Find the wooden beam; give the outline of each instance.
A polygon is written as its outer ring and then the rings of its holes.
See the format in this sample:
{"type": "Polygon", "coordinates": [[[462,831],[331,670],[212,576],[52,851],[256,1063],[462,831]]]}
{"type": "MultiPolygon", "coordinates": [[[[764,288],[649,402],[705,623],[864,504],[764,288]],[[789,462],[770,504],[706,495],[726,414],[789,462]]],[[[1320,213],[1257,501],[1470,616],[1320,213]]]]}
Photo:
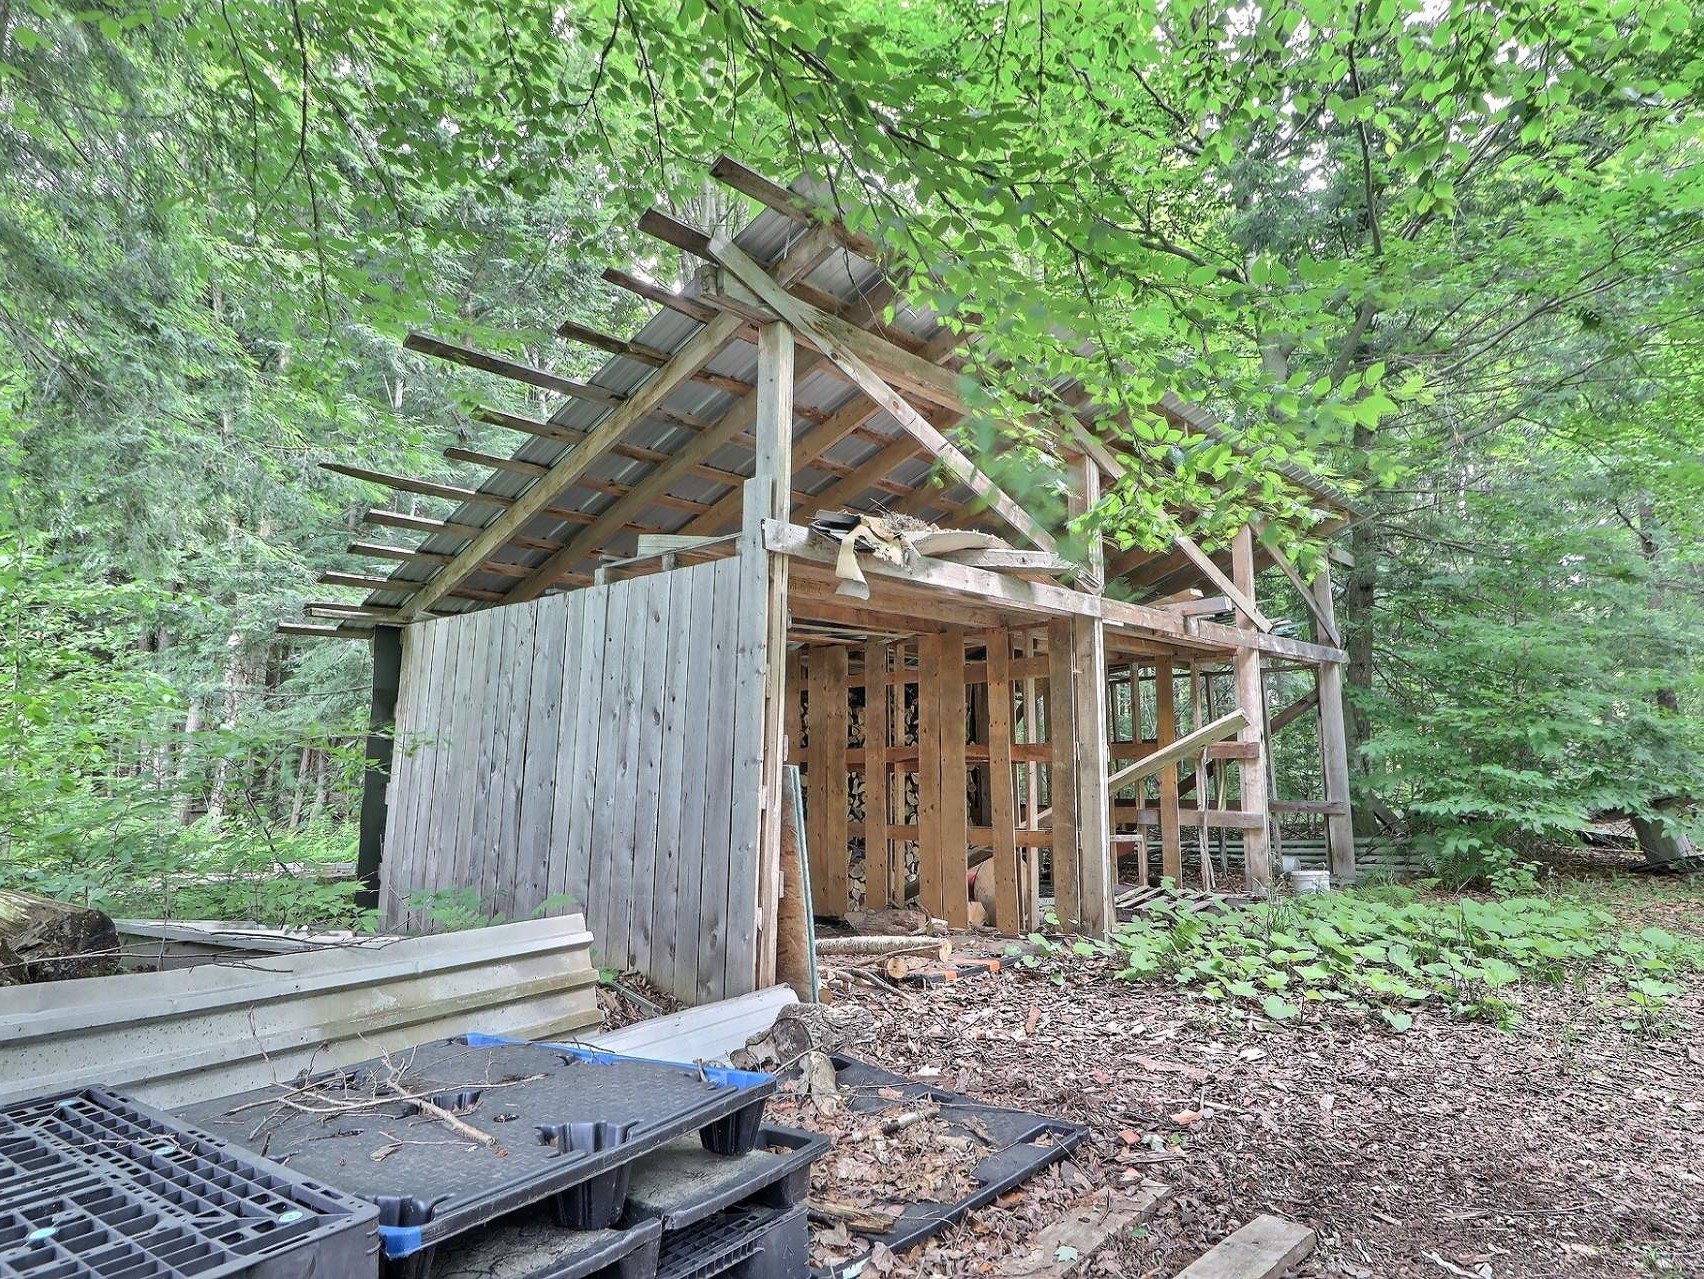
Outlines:
{"type": "Polygon", "coordinates": [[[1035,572],[1055,576],[1076,572],[1081,567],[1050,552],[1003,549],[979,548],[946,553],[938,557],[947,561],[995,571],[1035,572]]]}
{"type": "Polygon", "coordinates": [[[397,490],[464,504],[479,503],[497,506],[506,506],[513,500],[498,494],[484,493],[465,487],[398,476],[340,463],[321,461],[318,466],[326,471],[397,490]]]}
{"type": "Polygon", "coordinates": [[[403,344],[407,349],[513,381],[607,406],[622,404],[623,398],[619,393],[590,385],[502,357],[438,339],[426,334],[415,332],[408,335],[403,344]]]}
{"type": "MultiPolygon", "coordinates": [[[[1162,874],[1176,884],[1182,881],[1183,869],[1179,807],[1179,782],[1176,763],[1193,757],[1194,751],[1176,754],[1177,730],[1174,670],[1169,656],[1155,658],[1156,749],[1154,753],[1120,771],[1134,774],[1133,780],[1139,787],[1146,776],[1158,772],[1162,874]],[[1150,760],[1161,760],[1154,768],[1143,769],[1150,760]]],[[[1114,783],[1109,779],[1109,793],[1114,783]]]]}
{"type": "MultiPolygon", "coordinates": [[[[1105,641],[1099,615],[1070,618],[1075,769],[1068,783],[1075,787],[1078,854],[1078,912],[1075,922],[1084,933],[1105,934],[1117,923],[1114,902],[1116,869],[1113,865],[1107,779],[1108,747],[1105,641]]],[[[1074,518],[1090,511],[1099,502],[1101,473],[1091,458],[1079,456],[1067,461],[1068,513],[1074,518]]],[[[1083,588],[1098,595],[1103,582],[1104,558],[1098,538],[1091,542],[1081,577],[1083,588]]]]}
{"type": "Polygon", "coordinates": [[[308,601],[302,605],[303,612],[309,616],[331,618],[344,618],[367,621],[395,621],[396,613],[388,607],[357,604],[347,604],[334,602],[308,601]]]}
{"type": "Polygon", "coordinates": [[[906,869],[902,857],[896,858],[897,847],[885,834],[890,820],[888,759],[890,718],[889,675],[888,671],[889,645],[879,638],[865,644],[863,685],[865,690],[863,763],[865,827],[865,899],[867,907],[905,906],[906,869]]]}
{"type": "Polygon", "coordinates": [[[1260,631],[1270,633],[1274,624],[1259,609],[1250,595],[1244,593],[1212,560],[1192,539],[1182,532],[1173,535],[1176,546],[1232,603],[1236,609],[1252,622],[1260,631]]]}
{"type": "Polygon", "coordinates": [[[800,224],[825,227],[840,246],[874,264],[880,262],[882,254],[879,246],[867,236],[850,230],[837,216],[827,216],[806,198],[748,168],[724,154],[711,165],[710,174],[716,180],[800,224]]]}
{"type": "MultiPolygon", "coordinates": [[[[703,364],[716,355],[739,324],[733,317],[718,316],[680,347],[668,365],[642,384],[619,406],[599,420],[588,433],[462,551],[408,605],[409,617],[449,592],[574,481],[580,478],[594,461],[616,443],[631,426],[657,406],[703,364]]],[[[560,573],[543,580],[538,573],[524,581],[512,595],[517,602],[537,598],[560,573]]]]}
{"type": "MultiPolygon", "coordinates": [[[[1152,634],[1173,648],[1232,650],[1245,647],[1311,662],[1346,660],[1340,650],[1282,637],[1201,622],[1187,626],[1169,610],[1117,601],[1043,582],[1032,582],[995,572],[921,556],[914,565],[902,569],[868,557],[861,562],[867,576],[889,582],[965,596],[980,603],[1043,617],[1100,616],[1106,624],[1152,634]]],[[[833,567],[838,554],[804,526],[774,522],[766,527],[766,543],[770,549],[808,562],[833,567]]]]}
{"type": "Polygon", "coordinates": [[[1013,734],[1012,636],[1004,627],[984,631],[988,712],[987,725],[989,761],[990,818],[992,829],[995,923],[1004,933],[1017,934],[1022,931],[1016,827],[1013,734]]]}
{"type": "Polygon", "coordinates": [[[1065,930],[1076,929],[1082,912],[1081,875],[1082,854],[1077,831],[1078,788],[1075,780],[1078,766],[1077,745],[1081,738],[1074,716],[1082,701],[1075,696],[1074,647],[1069,617],[1051,621],[1047,635],[1050,666],[1046,699],[1046,716],[1049,752],[1049,823],[1052,831],[1051,860],[1055,909],[1065,930]]]}
{"type": "Polygon", "coordinates": [[[412,548],[362,542],[352,542],[345,548],[348,554],[370,558],[407,562],[418,562],[440,564],[448,562],[451,557],[447,554],[427,552],[412,548]]]}
{"type": "Polygon", "coordinates": [[[1341,647],[1341,640],[1331,615],[1322,609],[1311,587],[1301,576],[1299,572],[1279,550],[1273,549],[1271,559],[1288,581],[1311,616],[1317,630],[1317,638],[1336,647],[1341,647]]]}
{"type": "Polygon", "coordinates": [[[433,534],[470,538],[482,531],[482,526],[436,519],[409,513],[374,508],[367,511],[362,517],[362,522],[381,526],[400,528],[433,534]]]}
{"type": "MultiPolygon", "coordinates": [[[[1334,880],[1340,884],[1352,883],[1357,870],[1344,701],[1345,666],[1337,663],[1320,663],[1316,669],[1316,686],[1320,715],[1320,743],[1324,793],[1327,800],[1342,805],[1342,812],[1329,815],[1326,823],[1329,865],[1334,880]]],[[[1335,615],[1329,568],[1323,566],[1311,587],[1311,596],[1319,610],[1323,629],[1335,630],[1335,615]]]]}
{"type": "Polygon", "coordinates": [[[1311,1229],[1275,1216],[1260,1215],[1226,1238],[1178,1274],[1177,1279],[1281,1279],[1313,1252],[1316,1240],[1315,1232],[1311,1229]]]}
{"type": "Polygon", "coordinates": [[[1278,714],[1272,717],[1269,723],[1269,733],[1274,735],[1318,704],[1319,698],[1319,690],[1315,689],[1281,710],[1278,714]]]}
{"type": "Polygon", "coordinates": [[[467,463],[509,473],[535,478],[546,473],[549,468],[542,464],[501,456],[488,454],[458,446],[444,448],[443,455],[447,460],[467,463]]]}
{"type": "Polygon", "coordinates": [[[1244,712],[1240,708],[1160,747],[1152,753],[1112,773],[1107,780],[1109,791],[1121,790],[1197,754],[1203,749],[1238,733],[1249,723],[1244,712]]]}
{"type": "Polygon", "coordinates": [[[609,268],[602,272],[603,280],[702,323],[707,323],[717,313],[715,309],[684,295],[617,268],[609,268]]]}
{"type": "MultiPolygon", "coordinates": [[[[800,338],[832,358],[834,351],[824,346],[823,339],[866,364],[896,389],[947,411],[960,414],[966,411],[960,374],[954,369],[945,367],[806,300],[788,293],[788,300],[812,323],[812,329],[800,331],[800,338]]],[[[708,275],[701,294],[710,304],[727,308],[756,321],[780,314],[771,295],[761,292],[732,270],[708,275]]]]}
{"type": "Polygon", "coordinates": [[[581,433],[489,406],[480,405],[471,410],[470,416],[479,421],[562,443],[573,443],[580,438],[581,433]]]}
{"type": "MultiPolygon", "coordinates": [[[[1265,820],[1263,816],[1235,810],[1204,808],[1190,811],[1191,824],[1216,829],[1246,830],[1264,826],[1265,820]]],[[[1115,801],[1112,807],[1113,814],[1118,822],[1154,826],[1162,825],[1161,811],[1158,807],[1115,801]]]]}
{"type": "MultiPolygon", "coordinates": [[[[777,919],[782,883],[781,815],[786,747],[786,643],[789,564],[786,557],[769,554],[763,544],[763,521],[786,514],[790,508],[795,345],[787,329],[778,323],[759,330],[758,368],[754,394],[756,455],[754,479],[747,487],[738,552],[744,576],[742,598],[750,601],[750,616],[742,616],[739,626],[752,638],[743,666],[755,666],[758,683],[756,714],[759,790],[756,800],[757,872],[755,884],[730,884],[730,892],[753,892],[756,898],[757,988],[763,989],[776,981],[777,919]]],[[[738,714],[749,714],[743,696],[738,714]]],[[[838,691],[844,708],[845,689],[838,691]]]]}
{"type": "Polygon", "coordinates": [[[313,638],[334,638],[368,640],[373,639],[373,628],[364,628],[330,625],[320,625],[286,622],[282,622],[275,625],[276,633],[292,637],[313,638]]]}
{"type": "MultiPolygon", "coordinates": [[[[1260,649],[1239,647],[1234,654],[1236,705],[1247,721],[1241,731],[1241,740],[1259,745],[1261,755],[1255,759],[1242,762],[1238,768],[1242,809],[1260,815],[1263,823],[1256,829],[1250,829],[1244,837],[1244,874],[1246,891],[1262,897],[1271,891],[1270,836],[1266,821],[1269,796],[1265,754],[1270,748],[1265,739],[1265,708],[1260,649]]],[[[1252,529],[1245,525],[1235,536],[1232,546],[1233,572],[1238,590],[1252,599],[1256,588],[1252,529]]],[[[1239,629],[1250,632],[1255,624],[1247,616],[1239,622],[1239,629]]]]}
{"type": "MultiPolygon", "coordinates": [[[[724,237],[716,237],[711,246],[717,260],[851,377],[855,384],[937,455],[951,472],[1041,550],[1056,551],[1054,538],[914,409],[866,363],[842,344],[846,329],[831,337],[821,324],[821,315],[789,295],[784,288],[755,262],[724,237]]],[[[916,357],[909,357],[938,374],[945,371],[916,357]]]]}
{"type": "MultiPolygon", "coordinates": [[[[671,460],[659,463],[650,473],[642,477],[627,495],[609,506],[591,525],[543,563],[523,586],[530,593],[516,598],[535,598],[616,532],[649,503],[661,497],[684,474],[700,466],[722,446],[743,434],[755,422],[757,410],[755,399],[748,395],[730,408],[723,417],[680,448],[671,460]]],[[[776,266],[784,281],[807,274],[827,250],[818,242],[806,240],[795,245],[776,266]]],[[[817,361],[795,359],[794,378],[809,372],[817,361]]],[[[721,313],[714,323],[725,324],[731,317],[721,313]]],[[[702,509],[699,519],[707,518],[715,508],[702,509]]],[[[684,527],[696,532],[697,518],[684,527]]],[[[740,491],[737,487],[730,496],[737,497],[740,491]]]]}

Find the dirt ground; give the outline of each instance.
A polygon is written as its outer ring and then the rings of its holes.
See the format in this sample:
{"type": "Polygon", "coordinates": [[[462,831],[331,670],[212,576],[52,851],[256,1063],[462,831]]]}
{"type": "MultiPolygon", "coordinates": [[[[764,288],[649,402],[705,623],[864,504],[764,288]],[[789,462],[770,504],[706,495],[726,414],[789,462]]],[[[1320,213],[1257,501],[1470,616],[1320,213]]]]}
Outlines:
{"type": "MultiPolygon", "coordinates": [[[[1095,1274],[1168,1277],[1254,1215],[1269,1211],[1317,1228],[1320,1247],[1299,1275],[1372,1277],[1465,1275],[1480,1279],[1704,1274],[1704,980],[1693,980],[1654,1030],[1631,1031],[1596,979],[1575,988],[1516,988],[1521,1020],[1512,1031],[1423,1012],[1406,1035],[1344,1017],[1278,1026],[1168,988],[1121,983],[1105,962],[1068,958],[918,991],[870,991],[857,1000],[878,1019],[875,1036],[850,1050],[876,1063],[987,1100],[1070,1118],[1091,1126],[1092,1141],[1069,1162],[882,1271],[887,1275],[979,1275],[1094,1188],[1159,1181],[1172,1192],[1147,1231],[1094,1259],[1095,1274]]],[[[1610,883],[1587,866],[1572,866],[1569,876],[1630,923],[1704,932],[1704,883],[1625,876],[1610,883]]]]}

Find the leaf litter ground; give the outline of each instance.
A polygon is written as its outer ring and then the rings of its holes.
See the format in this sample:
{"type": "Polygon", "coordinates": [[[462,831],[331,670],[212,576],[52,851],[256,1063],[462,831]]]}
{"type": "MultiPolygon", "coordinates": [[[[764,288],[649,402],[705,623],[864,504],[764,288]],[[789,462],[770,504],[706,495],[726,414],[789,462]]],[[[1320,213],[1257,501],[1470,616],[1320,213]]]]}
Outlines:
{"type": "MultiPolygon", "coordinates": [[[[1299,1275],[1367,1278],[1462,1275],[1485,1279],[1704,1273],[1704,983],[1691,977],[1654,1030],[1625,1027],[1625,1009],[1591,988],[1522,986],[1513,994],[1521,1019],[1510,1031],[1426,1011],[1401,1035],[1374,1019],[1334,1015],[1276,1025],[1243,1009],[1228,1009],[1165,985],[1134,985],[1115,979],[1116,961],[1059,957],[1029,969],[915,991],[863,990],[856,1002],[876,1018],[873,1034],[848,1049],[890,1069],[977,1097],[1089,1124],[1092,1140],[1076,1156],[917,1250],[871,1267],[883,1275],[990,1275],[1033,1235],[1096,1190],[1159,1181],[1172,1191],[1149,1227],[1092,1260],[1095,1274],[1170,1276],[1256,1214],[1269,1211],[1316,1227],[1321,1244],[1299,1275]]],[[[1630,924],[1704,930],[1697,889],[1641,880],[1600,900],[1630,924]]],[[[847,1181],[826,1177],[828,1192],[842,1196],[847,1181]]]]}

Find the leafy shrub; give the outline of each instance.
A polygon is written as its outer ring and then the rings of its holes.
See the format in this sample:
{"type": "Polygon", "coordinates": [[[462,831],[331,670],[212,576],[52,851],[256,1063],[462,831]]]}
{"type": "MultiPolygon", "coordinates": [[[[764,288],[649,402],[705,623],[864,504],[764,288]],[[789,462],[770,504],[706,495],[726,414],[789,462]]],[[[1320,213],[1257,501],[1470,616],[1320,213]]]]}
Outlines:
{"type": "Polygon", "coordinates": [[[1516,852],[1490,836],[1481,828],[1467,826],[1415,835],[1414,842],[1428,871],[1441,887],[1451,891],[1480,886],[1507,895],[1531,894],[1539,887],[1537,864],[1520,858],[1516,852]]]}
{"type": "Polygon", "coordinates": [[[1396,1030],[1408,1029],[1414,1008],[1435,1004],[1461,1015],[1512,1025],[1516,1014],[1506,995],[1521,981],[1561,984],[1595,964],[1617,969],[1637,1012],[1659,1011],[1668,993],[1666,978],[1682,970],[1704,968],[1704,945],[1653,928],[1634,935],[1616,931],[1611,914],[1576,901],[1530,897],[1428,903],[1411,890],[1389,885],[1372,893],[1347,892],[1273,901],[1221,916],[1170,916],[1128,924],[1112,938],[1125,963],[1119,976],[1132,981],[1166,981],[1198,987],[1207,998],[1251,1004],[1277,1022],[1297,1017],[1308,1004],[1377,1013],[1396,1030]]]}

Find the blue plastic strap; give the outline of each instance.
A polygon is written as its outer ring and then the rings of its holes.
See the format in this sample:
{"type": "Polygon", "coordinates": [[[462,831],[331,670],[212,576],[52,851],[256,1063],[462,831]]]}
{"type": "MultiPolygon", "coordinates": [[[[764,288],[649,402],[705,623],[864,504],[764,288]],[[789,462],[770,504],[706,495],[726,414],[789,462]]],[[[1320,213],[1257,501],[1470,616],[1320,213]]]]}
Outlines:
{"type": "Polygon", "coordinates": [[[627,1056],[582,1046],[544,1041],[534,1041],[473,1031],[462,1036],[470,1046],[533,1045],[564,1053],[587,1064],[602,1065],[629,1063],[667,1067],[699,1072],[706,1081],[718,1087],[728,1087],[741,1090],[770,1083],[774,1078],[771,1074],[696,1063],[627,1056]]]}
{"type": "Polygon", "coordinates": [[[421,1228],[417,1226],[388,1226],[380,1225],[379,1229],[386,1257],[393,1259],[406,1257],[420,1250],[423,1246],[421,1228]]]}

